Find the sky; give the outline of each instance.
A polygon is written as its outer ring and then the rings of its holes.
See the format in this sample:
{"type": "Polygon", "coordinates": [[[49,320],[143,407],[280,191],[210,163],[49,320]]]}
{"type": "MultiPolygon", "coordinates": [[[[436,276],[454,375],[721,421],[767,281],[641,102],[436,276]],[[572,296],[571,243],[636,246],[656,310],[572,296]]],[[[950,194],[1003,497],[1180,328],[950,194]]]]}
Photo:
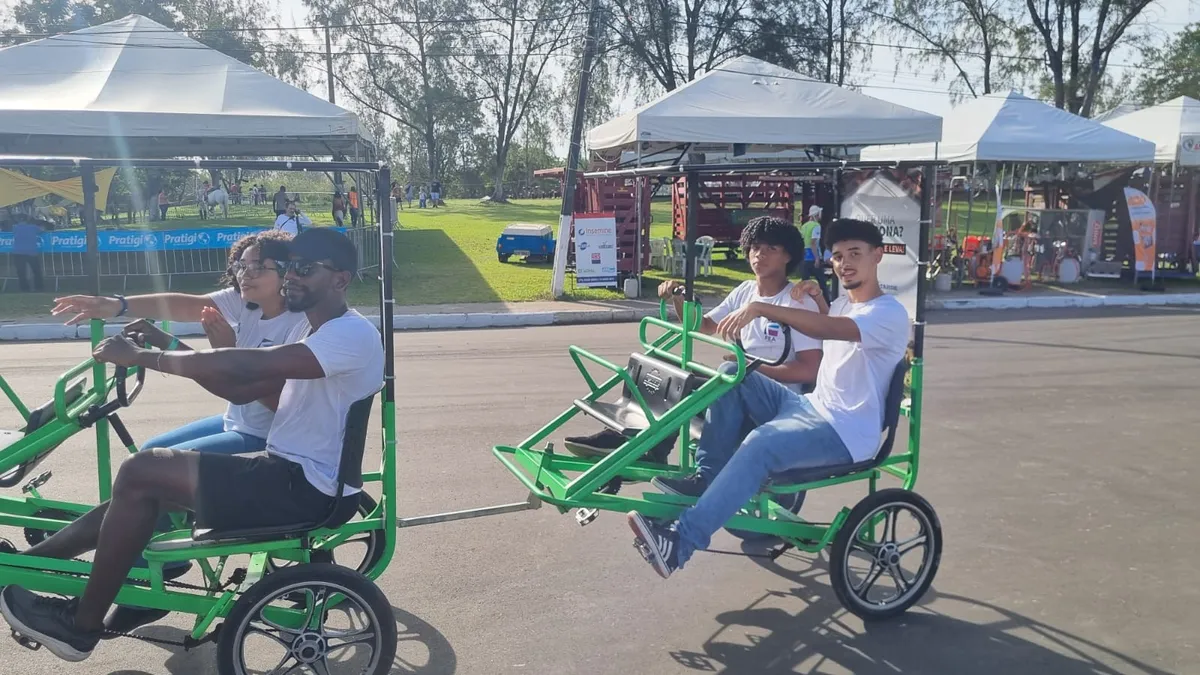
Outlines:
{"type": "MultiPolygon", "coordinates": [[[[919,68],[897,60],[896,50],[876,47],[868,65],[855,69],[855,81],[864,93],[890,102],[941,116],[947,115],[953,105],[949,92],[949,81],[946,77],[938,81],[932,68],[919,68]]],[[[1147,9],[1139,19],[1138,24],[1149,28],[1162,37],[1178,31],[1189,23],[1200,20],[1200,0],[1159,0],[1147,9]]],[[[282,26],[302,26],[308,24],[307,12],[302,0],[266,0],[276,4],[282,26]]],[[[1117,50],[1109,63],[1110,72],[1115,76],[1130,68],[1138,60],[1136,55],[1128,50],[1117,50]]],[[[620,101],[617,113],[621,114],[635,107],[637,103],[630,97],[620,101]]],[[[325,97],[325,86],[322,78],[313,84],[312,92],[325,97]]],[[[15,0],[0,0],[0,14],[5,14],[15,0]]],[[[299,38],[312,44],[318,38],[307,33],[299,38]]],[[[894,42],[894,38],[875,38],[882,42],[894,42]]]]}

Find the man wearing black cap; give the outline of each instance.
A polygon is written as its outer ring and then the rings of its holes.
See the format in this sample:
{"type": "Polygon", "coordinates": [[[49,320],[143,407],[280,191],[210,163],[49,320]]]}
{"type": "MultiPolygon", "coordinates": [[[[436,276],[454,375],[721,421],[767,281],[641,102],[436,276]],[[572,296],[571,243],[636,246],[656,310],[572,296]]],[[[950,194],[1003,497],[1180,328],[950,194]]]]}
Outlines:
{"type": "MultiPolygon", "coordinates": [[[[128,573],[152,537],[160,513],[185,509],[195,513],[197,525],[217,530],[268,527],[318,521],[327,514],[335,494],[345,422],[350,406],[383,386],[384,355],[379,332],[366,318],[346,305],[346,291],[356,271],[357,252],[347,237],[333,229],[310,229],[292,239],[283,289],[289,310],[306,312],[312,331],[302,341],[268,348],[162,352],[140,348],[125,334],[108,338],[96,347],[94,359],[122,366],[137,366],[198,380],[231,382],[229,395],[236,404],[279,394],[279,404],[267,440],[267,456],[249,457],[153,448],[131,456],[120,468],[109,503],[102,504],[24,554],[68,560],[95,549],[92,573],[82,597],[68,599],[43,597],[13,585],[0,592],[0,610],[11,627],[66,660],[79,662],[91,655],[100,637],[105,616],[128,573]]],[[[357,499],[342,500],[334,521],[347,522],[357,508],[357,499]]],[[[345,494],[358,492],[347,486],[345,494]]]]}

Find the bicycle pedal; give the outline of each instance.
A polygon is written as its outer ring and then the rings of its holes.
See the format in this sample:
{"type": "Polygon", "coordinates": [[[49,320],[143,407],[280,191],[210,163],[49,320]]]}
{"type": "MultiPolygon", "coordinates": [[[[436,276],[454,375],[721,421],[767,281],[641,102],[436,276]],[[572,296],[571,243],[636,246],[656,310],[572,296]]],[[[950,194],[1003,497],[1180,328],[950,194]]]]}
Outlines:
{"type": "Polygon", "coordinates": [[[592,508],[582,508],[577,510],[575,518],[580,526],[585,526],[589,524],[597,518],[600,509],[592,508]]]}
{"type": "Polygon", "coordinates": [[[39,488],[50,480],[52,473],[50,470],[42,473],[25,484],[22,488],[22,492],[27,494],[39,488]]]}
{"type": "Polygon", "coordinates": [[[32,651],[36,651],[40,649],[42,645],[38,642],[21,634],[14,629],[11,632],[12,638],[21,646],[32,651]]]}

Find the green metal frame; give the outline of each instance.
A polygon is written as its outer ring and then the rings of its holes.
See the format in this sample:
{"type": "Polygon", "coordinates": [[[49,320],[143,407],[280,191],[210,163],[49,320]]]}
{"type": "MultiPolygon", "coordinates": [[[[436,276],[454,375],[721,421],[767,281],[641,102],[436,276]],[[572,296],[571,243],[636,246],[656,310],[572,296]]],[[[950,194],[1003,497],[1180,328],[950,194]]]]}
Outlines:
{"type": "MultiPolygon", "coordinates": [[[[190,638],[200,640],[216,620],[227,616],[238,596],[264,576],[268,558],[308,562],[313,551],[334,548],[356,534],[381,530],[383,553],[365,575],[374,581],[388,566],[394,554],[398,519],[396,507],[396,437],[392,303],[392,220],[385,211],[380,223],[381,332],[386,355],[384,386],[380,394],[383,439],[380,470],[363,474],[364,484],[379,483],[381,492],[375,511],[337,528],[317,530],[304,536],[272,541],[238,542],[180,545],[171,543],[191,539],[191,531],[182,528],[155,536],[143,554],[149,566],[133,569],[115,600],[119,603],[196,615],[190,638]],[[164,563],[194,560],[205,575],[204,590],[179,586],[163,580],[164,563]],[[235,587],[222,582],[229,556],[251,556],[244,579],[235,587]]],[[[0,474],[62,443],[85,428],[79,418],[94,406],[104,406],[115,386],[115,377],[103,363],[88,359],[59,376],[54,389],[54,418],[26,436],[0,450],[0,474]],[[65,393],[77,382],[84,382],[85,392],[69,405],[65,393]]],[[[35,592],[74,596],[82,595],[92,568],[89,562],[0,553],[0,587],[14,584],[35,592]]],[[[72,520],[37,516],[40,511],[55,510],[80,516],[95,505],[43,498],[39,490],[40,480],[33,476],[20,497],[0,496],[0,525],[55,531],[67,526],[72,520]]],[[[344,170],[371,171],[386,194],[391,174],[385,166],[334,162],[230,162],[202,162],[215,168],[255,166],[291,170],[344,170]]],[[[98,502],[109,500],[112,488],[109,422],[104,417],[94,422],[98,471],[98,502]]],[[[298,628],[304,621],[305,608],[269,610],[281,625],[298,628]]],[[[6,380],[0,377],[0,390],[27,423],[32,413],[6,380]]],[[[90,324],[91,346],[95,347],[105,336],[105,322],[93,319],[90,324]]],[[[196,162],[148,161],[146,165],[196,167],[196,162]]],[[[95,166],[105,163],[88,161],[83,165],[85,185],[95,166]]],[[[93,237],[95,223],[89,221],[89,250],[94,252],[93,237]]],[[[387,200],[381,201],[381,209],[389,209],[387,200]]],[[[137,446],[129,445],[127,451],[137,453],[137,446]]]]}
{"type": "MultiPolygon", "coordinates": [[[[638,400],[651,424],[604,458],[585,458],[557,453],[545,440],[582,411],[577,406],[569,408],[516,446],[495,446],[492,453],[539,499],[562,510],[591,509],[625,512],[634,510],[654,518],[674,519],[696,499],[645,491],[640,497],[602,492],[612,479],[645,481],[655,476],[687,475],[693,472],[695,443],[688,441],[690,420],[745,377],[747,361],[740,347],[698,332],[696,321],[691,328],[649,316],[641,321],[639,329],[643,353],[711,378],[655,420],[642,400],[638,400]],[[728,376],[692,359],[692,345],[699,341],[734,353],[738,372],[728,376]],[[679,464],[658,464],[640,461],[649,450],[678,429],[684,447],[679,464]],[[646,339],[650,327],[662,328],[665,333],[652,343],[646,339]]],[[[919,462],[922,359],[916,358],[911,363],[911,387],[902,406],[902,416],[908,420],[908,442],[904,452],[894,452],[877,467],[858,473],[809,483],[769,486],[726,523],[726,527],[776,536],[801,550],[817,552],[832,542],[851,508],[846,505],[829,524],[810,523],[777,504],[774,495],[811,490],[838,484],[866,481],[868,494],[876,491],[878,480],[885,475],[899,479],[906,490],[914,487],[919,462]]],[[[633,392],[638,391],[627,370],[574,345],[568,351],[591,391],[583,400],[594,401],[620,383],[626,383],[633,392]],[[584,366],[585,359],[614,373],[599,386],[584,366]]],[[[685,317],[699,316],[699,304],[685,301],[685,317]]]]}

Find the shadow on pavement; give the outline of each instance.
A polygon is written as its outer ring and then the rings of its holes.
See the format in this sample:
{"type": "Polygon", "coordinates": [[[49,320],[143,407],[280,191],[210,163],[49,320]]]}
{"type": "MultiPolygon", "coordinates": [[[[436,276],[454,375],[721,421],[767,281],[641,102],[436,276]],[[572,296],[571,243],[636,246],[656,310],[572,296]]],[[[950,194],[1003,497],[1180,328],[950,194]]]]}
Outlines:
{"type": "MultiPolygon", "coordinates": [[[[443,634],[431,625],[406,611],[393,607],[394,616],[397,623],[397,647],[396,656],[390,671],[391,675],[452,675],[457,672],[457,658],[455,650],[443,634]]],[[[161,669],[153,672],[167,672],[173,675],[204,675],[216,671],[216,645],[208,644],[186,653],[179,648],[166,645],[157,645],[170,653],[161,669]]],[[[138,630],[137,634],[159,640],[182,641],[188,631],[168,626],[149,626],[138,630]]],[[[109,675],[149,675],[144,670],[116,670],[109,675]]],[[[119,643],[109,642],[105,643],[118,647],[119,643]]],[[[335,669],[331,675],[338,675],[335,669]]]]}
{"type": "Polygon", "coordinates": [[[1008,345],[1087,351],[1144,356],[1151,356],[1200,360],[1200,354],[1190,354],[1154,351],[1139,349],[1129,349],[1054,343],[1050,342],[1018,340],[978,337],[944,336],[927,336],[931,342],[946,341],[1001,344],[1008,345]]]}
{"type": "Polygon", "coordinates": [[[918,605],[899,618],[867,624],[843,609],[828,584],[827,566],[823,560],[799,573],[762,563],[796,586],[786,591],[768,591],[741,610],[725,612],[715,616],[721,627],[695,651],[672,651],[674,661],[697,672],[770,674],[775,673],[850,672],[859,675],[1014,675],[1018,673],[1064,675],[1172,675],[1093,642],[1000,607],[931,589],[918,605]]]}

